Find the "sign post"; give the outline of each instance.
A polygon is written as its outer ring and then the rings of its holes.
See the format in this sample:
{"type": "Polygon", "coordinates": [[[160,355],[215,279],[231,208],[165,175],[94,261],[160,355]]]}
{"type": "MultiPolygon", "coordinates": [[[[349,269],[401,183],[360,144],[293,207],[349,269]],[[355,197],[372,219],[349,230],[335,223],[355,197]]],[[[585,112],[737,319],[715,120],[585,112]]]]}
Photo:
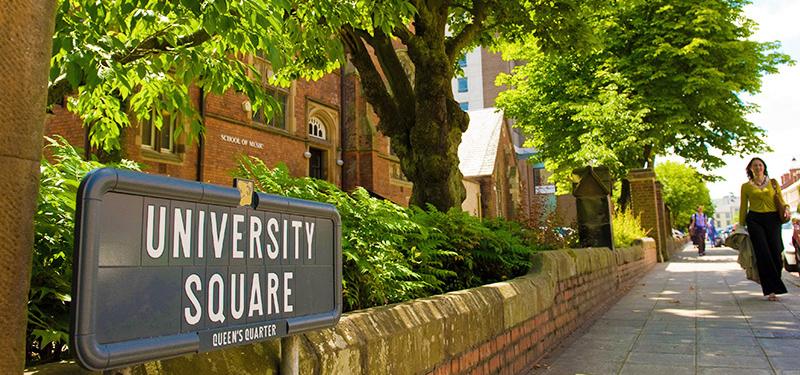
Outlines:
{"type": "Polygon", "coordinates": [[[238,189],[134,172],[104,168],[88,173],[79,187],[76,230],[71,338],[79,364],[91,370],[101,370],[190,353],[208,351],[281,337],[335,325],[341,315],[342,299],[341,223],[338,213],[332,205],[253,192],[251,184],[237,182],[238,189]]]}

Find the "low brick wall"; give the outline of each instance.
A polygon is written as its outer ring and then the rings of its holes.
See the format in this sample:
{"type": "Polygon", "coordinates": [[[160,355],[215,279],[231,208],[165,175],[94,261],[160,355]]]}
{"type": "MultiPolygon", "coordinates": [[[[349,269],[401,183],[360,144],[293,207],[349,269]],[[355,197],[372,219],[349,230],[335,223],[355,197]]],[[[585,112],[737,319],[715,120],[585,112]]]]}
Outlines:
{"type": "MultiPolygon", "coordinates": [[[[336,327],[301,335],[300,374],[516,374],[533,367],[545,353],[630,287],[657,262],[656,245],[652,239],[645,239],[635,246],[614,251],[602,248],[549,251],[535,254],[533,270],[527,275],[508,281],[397,304],[352,312],[344,315],[336,327]]],[[[244,373],[277,374],[279,366],[279,344],[275,341],[150,363],[113,372],[127,374],[155,374],[244,373]]],[[[75,373],[74,363],[44,366],[38,374],[54,374],[75,373]]]]}
{"type": "Polygon", "coordinates": [[[345,315],[335,328],[307,334],[304,339],[305,350],[301,355],[301,373],[306,374],[494,374],[516,374],[532,367],[550,349],[621,292],[633,285],[657,260],[655,241],[646,238],[640,245],[612,252],[607,249],[585,249],[550,251],[536,254],[534,270],[527,275],[508,281],[389,306],[374,308],[345,315]]]}

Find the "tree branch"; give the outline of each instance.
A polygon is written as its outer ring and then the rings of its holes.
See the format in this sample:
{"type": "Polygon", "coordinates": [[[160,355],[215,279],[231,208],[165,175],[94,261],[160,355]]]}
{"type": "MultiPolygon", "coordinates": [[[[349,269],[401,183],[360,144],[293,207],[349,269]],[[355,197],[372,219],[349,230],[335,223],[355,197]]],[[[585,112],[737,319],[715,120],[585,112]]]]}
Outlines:
{"type": "Polygon", "coordinates": [[[473,3],[474,6],[470,12],[473,18],[472,23],[467,25],[456,35],[445,42],[445,51],[450,61],[455,61],[459,56],[462,50],[474,40],[483,29],[485,21],[487,17],[487,2],[480,0],[475,0],[473,3]]]}
{"type": "Polygon", "coordinates": [[[405,25],[398,25],[392,32],[394,36],[398,37],[402,43],[410,49],[418,47],[419,41],[417,36],[410,31],[405,25]]]}
{"type": "MultiPolygon", "coordinates": [[[[204,29],[199,29],[193,33],[178,39],[175,47],[158,37],[164,33],[164,30],[159,31],[148,37],[135,47],[129,50],[112,55],[111,59],[121,64],[126,64],[151,55],[165,52],[176,47],[192,47],[197,46],[211,39],[211,35],[207,33],[204,29]]],[[[55,104],[63,105],[64,97],[70,94],[74,89],[69,83],[65,75],[57,78],[48,88],[48,94],[47,103],[48,107],[55,104]]]]}
{"type": "Polygon", "coordinates": [[[156,33],[145,39],[138,45],[129,51],[112,55],[112,59],[117,62],[124,64],[137,60],[152,54],[168,51],[176,47],[192,47],[197,46],[211,39],[211,35],[201,28],[193,33],[180,38],[177,41],[176,46],[173,46],[163,39],[159,38],[160,32],[156,33]]]}
{"type": "MultiPolygon", "coordinates": [[[[373,62],[370,54],[363,40],[358,35],[357,31],[350,26],[345,26],[340,31],[341,38],[344,43],[346,50],[350,56],[350,60],[358,71],[365,95],[373,107],[379,117],[386,120],[399,118],[399,108],[397,104],[391,96],[385,82],[373,62]]],[[[391,137],[392,129],[388,128],[389,132],[384,132],[391,137]]]]}
{"type": "Polygon", "coordinates": [[[388,82],[395,101],[400,108],[413,108],[414,104],[414,89],[411,83],[413,79],[405,70],[394,47],[390,38],[381,31],[376,30],[374,38],[364,32],[358,33],[374,50],[382,71],[383,71],[385,78],[388,82]]]}
{"type": "Polygon", "coordinates": [[[432,25],[433,15],[431,9],[425,0],[414,0],[414,5],[417,11],[416,15],[414,17],[414,34],[420,36],[418,35],[423,35],[428,31],[429,25],[432,25]]]}

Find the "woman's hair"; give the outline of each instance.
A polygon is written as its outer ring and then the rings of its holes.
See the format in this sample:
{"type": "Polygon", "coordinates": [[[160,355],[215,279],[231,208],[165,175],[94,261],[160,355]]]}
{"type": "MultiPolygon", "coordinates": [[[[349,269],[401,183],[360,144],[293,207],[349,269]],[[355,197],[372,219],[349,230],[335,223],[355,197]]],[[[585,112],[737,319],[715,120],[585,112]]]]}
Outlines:
{"type": "Polygon", "coordinates": [[[751,159],[746,168],[746,172],[749,180],[754,178],[751,168],[750,170],[752,163],[757,160],[761,162],[764,166],[764,174],[765,176],[769,176],[768,174],[767,167],[766,163],[762,159],[758,157],[755,157],[751,159]]]}

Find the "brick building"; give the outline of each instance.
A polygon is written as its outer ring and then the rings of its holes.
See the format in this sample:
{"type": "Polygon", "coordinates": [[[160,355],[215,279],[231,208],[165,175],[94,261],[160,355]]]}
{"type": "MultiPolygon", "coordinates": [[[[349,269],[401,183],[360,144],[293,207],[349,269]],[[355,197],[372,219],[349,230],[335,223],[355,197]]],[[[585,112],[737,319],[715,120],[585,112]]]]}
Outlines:
{"type": "MultiPolygon", "coordinates": [[[[547,180],[552,173],[544,169],[543,163],[531,163],[530,159],[536,153],[535,149],[523,147],[525,139],[519,130],[512,127],[514,119],[507,119],[509,133],[516,152],[517,168],[521,185],[517,192],[520,202],[520,214],[527,218],[542,220],[553,219],[559,225],[568,226],[574,223],[576,219],[575,198],[571,195],[556,195],[555,186],[547,180]]],[[[494,107],[497,96],[508,87],[494,84],[501,73],[510,74],[513,68],[523,62],[513,60],[509,61],[503,60],[501,54],[479,46],[469,52],[458,62],[464,74],[451,80],[451,85],[455,101],[459,102],[462,109],[470,111],[494,107]]]]}
{"type": "Polygon", "coordinates": [[[791,212],[800,213],[800,163],[793,157],[788,173],[782,174],[780,182],[784,199],[790,206],[791,212]]]}
{"type": "Polygon", "coordinates": [[[467,191],[467,198],[462,206],[464,210],[480,217],[493,217],[515,218],[519,200],[520,182],[516,164],[517,160],[510,134],[508,122],[503,113],[495,108],[487,108],[469,112],[470,124],[462,139],[458,152],[460,163],[459,167],[464,177],[467,191]]]}
{"type": "MultiPolygon", "coordinates": [[[[235,169],[239,157],[256,156],[272,167],[283,161],[294,176],[313,176],[341,185],[341,167],[337,161],[341,159],[340,110],[341,106],[340,83],[341,77],[338,72],[326,76],[315,82],[297,81],[288,89],[271,88],[274,97],[285,109],[284,114],[266,122],[262,113],[253,112],[248,97],[231,91],[221,95],[208,95],[202,100],[199,90],[194,87],[190,93],[201,115],[205,128],[205,136],[190,143],[184,134],[174,141],[168,136],[175,126],[185,126],[178,116],[162,115],[164,122],[161,130],[156,129],[149,121],[137,122],[123,131],[121,138],[123,157],[142,163],[146,172],[224,185],[231,184],[231,171],[235,169]]],[[[45,134],[61,134],[74,145],[85,147],[88,138],[79,118],[58,107],[46,124],[45,134]]],[[[252,63],[268,74],[268,64],[255,56],[252,63]]]]}
{"type": "MultiPolygon", "coordinates": [[[[179,117],[162,114],[164,125],[160,131],[148,121],[134,123],[122,131],[122,157],[142,163],[146,172],[229,186],[239,158],[252,156],[261,159],[270,167],[284,162],[292,175],[297,177],[308,176],[326,180],[350,191],[359,185],[375,196],[404,205],[408,204],[413,186],[402,173],[398,158],[392,152],[389,139],[376,130],[379,120],[362,94],[362,89],[355,70],[349,66],[313,82],[296,81],[287,89],[266,86],[284,109],[284,114],[266,122],[263,113],[253,112],[249,98],[231,91],[221,95],[201,95],[199,89],[193,87],[190,93],[205,126],[205,135],[189,142],[184,134],[174,140],[169,136],[177,126],[186,126],[179,117]]],[[[61,134],[73,145],[88,149],[88,134],[80,119],[61,108],[55,108],[46,125],[45,134],[61,134]]],[[[515,187],[505,182],[498,184],[490,183],[493,189],[503,189],[485,196],[494,198],[499,194],[505,202],[510,194],[507,190],[515,187]]],[[[264,77],[270,76],[268,63],[254,56],[251,62],[261,70],[264,77]]],[[[506,203],[498,204],[488,204],[491,211],[510,212],[506,203]]],[[[472,186],[476,182],[465,180],[465,184],[472,186]]],[[[506,128],[503,139],[510,139],[506,128]]]]}

